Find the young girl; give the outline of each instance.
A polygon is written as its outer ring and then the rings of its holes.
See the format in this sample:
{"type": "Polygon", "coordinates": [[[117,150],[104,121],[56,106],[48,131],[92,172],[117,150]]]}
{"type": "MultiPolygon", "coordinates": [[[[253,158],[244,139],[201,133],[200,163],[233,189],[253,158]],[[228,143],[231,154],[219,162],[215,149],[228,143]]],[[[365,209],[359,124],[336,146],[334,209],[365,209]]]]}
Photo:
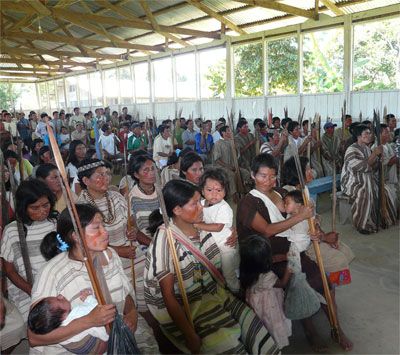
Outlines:
{"type": "MultiPolygon", "coordinates": [[[[325,270],[332,285],[338,286],[348,284],[351,282],[351,277],[349,267],[349,263],[354,259],[354,254],[348,246],[339,241],[336,233],[332,232],[324,234],[323,232],[322,240],[331,236],[337,236],[333,241],[320,243],[320,248],[325,270]]],[[[313,261],[316,261],[315,252],[310,239],[308,222],[305,220],[291,227],[294,233],[292,237],[288,238],[291,242],[296,244],[296,246],[300,253],[304,251],[313,261]]],[[[301,191],[297,190],[293,190],[288,193],[284,200],[285,210],[289,217],[297,214],[304,204],[301,191]]]]}
{"type": "Polygon", "coordinates": [[[224,199],[229,193],[227,178],[223,170],[218,168],[210,168],[205,171],[200,184],[204,200],[202,200],[203,210],[203,219],[204,223],[198,223],[194,226],[201,230],[211,232],[221,252],[222,271],[229,288],[233,293],[237,293],[240,287],[236,272],[238,267],[237,256],[237,251],[235,247],[228,246],[226,243],[228,238],[232,232],[231,230],[233,222],[233,212],[230,206],[224,199]]]}
{"type": "Polygon", "coordinates": [[[290,344],[288,339],[291,335],[291,321],[286,318],[283,310],[284,294],[283,288],[287,285],[291,275],[291,271],[287,268],[285,274],[281,280],[271,271],[272,263],[272,257],[271,248],[267,239],[260,235],[255,234],[245,237],[240,244],[240,282],[242,291],[245,293],[246,302],[250,305],[272,335],[280,349],[290,344]]]}

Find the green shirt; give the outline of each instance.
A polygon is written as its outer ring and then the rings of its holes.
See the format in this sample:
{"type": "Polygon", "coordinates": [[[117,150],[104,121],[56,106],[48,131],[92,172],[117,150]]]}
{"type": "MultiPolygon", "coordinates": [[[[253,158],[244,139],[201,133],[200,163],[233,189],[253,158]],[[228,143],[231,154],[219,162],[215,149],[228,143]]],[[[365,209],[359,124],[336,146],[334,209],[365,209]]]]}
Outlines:
{"type": "Polygon", "coordinates": [[[146,139],[143,135],[139,137],[136,137],[133,133],[133,135],[129,137],[127,147],[128,151],[131,150],[138,150],[141,146],[142,145],[142,148],[146,149],[147,145],[146,139]]]}

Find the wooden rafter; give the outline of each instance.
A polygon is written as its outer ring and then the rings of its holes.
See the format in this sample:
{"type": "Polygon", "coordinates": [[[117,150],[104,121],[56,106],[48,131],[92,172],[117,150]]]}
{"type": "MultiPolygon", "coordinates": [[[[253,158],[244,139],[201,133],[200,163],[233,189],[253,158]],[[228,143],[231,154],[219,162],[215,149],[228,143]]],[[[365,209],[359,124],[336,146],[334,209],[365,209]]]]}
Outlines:
{"type": "Polygon", "coordinates": [[[246,32],[231,21],[211,9],[201,2],[196,0],[186,0],[190,5],[194,6],[220,22],[232,30],[240,34],[246,34],[246,32]]]}
{"type": "MultiPolygon", "coordinates": [[[[67,57],[82,57],[81,52],[71,51],[48,50],[35,47],[27,49],[21,48],[17,48],[2,46],[1,49],[2,53],[25,54],[28,52],[38,54],[48,55],[52,56],[56,58],[67,57]]],[[[106,59],[114,60],[117,59],[122,59],[121,55],[104,54],[89,50],[88,53],[91,58],[101,59],[99,60],[106,59]]]]}
{"type": "Polygon", "coordinates": [[[335,3],[330,0],[320,0],[321,2],[322,3],[336,15],[339,16],[345,15],[344,11],[338,7],[335,3]]]}
{"type": "MultiPolygon", "coordinates": [[[[76,46],[81,45],[95,46],[102,47],[114,47],[113,43],[106,41],[97,40],[89,39],[83,39],[47,33],[30,32],[14,31],[6,31],[2,34],[5,39],[9,39],[16,38],[33,40],[33,41],[37,40],[60,43],[65,43],[76,46]]],[[[163,47],[159,46],[150,46],[137,44],[133,44],[126,42],[119,44],[119,48],[142,50],[163,51],[163,47]]]]}
{"type": "MultiPolygon", "coordinates": [[[[55,20],[58,25],[67,36],[73,37],[73,35],[71,33],[65,26],[60,19],[56,19],[55,20]]],[[[88,55],[87,49],[82,45],[76,45],[76,47],[80,50],[83,55],[87,57],[88,55]]]]}
{"type": "Polygon", "coordinates": [[[38,13],[46,16],[50,16],[51,14],[51,12],[41,1],[37,0],[30,0],[28,1],[26,0],[23,2],[32,8],[38,13]]]}
{"type": "Polygon", "coordinates": [[[39,68],[35,67],[31,68],[27,68],[5,67],[0,67],[0,70],[14,71],[21,72],[34,72],[53,73],[66,73],[71,72],[71,70],[65,69],[57,69],[39,68]]]}
{"type": "Polygon", "coordinates": [[[234,0],[234,1],[251,5],[279,11],[294,15],[312,19],[315,19],[315,14],[313,10],[306,10],[292,6],[273,1],[269,0],[234,0]]]}
{"type": "Polygon", "coordinates": [[[166,32],[163,32],[160,28],[160,27],[152,13],[146,1],[142,0],[139,0],[141,6],[145,12],[147,17],[149,20],[154,30],[154,31],[175,42],[180,44],[185,47],[189,45],[190,44],[178,37],[166,32]]]}
{"type": "Polygon", "coordinates": [[[41,65],[45,65],[50,67],[55,66],[79,66],[89,68],[94,68],[96,67],[95,63],[81,63],[74,61],[65,59],[61,60],[51,61],[45,61],[43,64],[43,61],[36,59],[30,58],[32,59],[17,59],[16,57],[12,57],[10,58],[0,58],[0,63],[10,63],[20,64],[41,65]]]}
{"type": "Polygon", "coordinates": [[[0,76],[17,77],[42,77],[44,78],[52,76],[50,74],[46,74],[28,73],[15,73],[5,72],[1,71],[1,67],[0,70],[0,76]]]}

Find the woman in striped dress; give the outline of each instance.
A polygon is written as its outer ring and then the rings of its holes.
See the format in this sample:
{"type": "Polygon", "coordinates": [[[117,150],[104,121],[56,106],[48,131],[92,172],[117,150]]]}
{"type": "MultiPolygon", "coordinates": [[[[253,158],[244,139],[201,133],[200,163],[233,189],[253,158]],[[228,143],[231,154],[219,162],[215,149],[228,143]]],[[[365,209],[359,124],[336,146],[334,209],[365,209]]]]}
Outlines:
{"type": "Polygon", "coordinates": [[[192,184],[178,180],[172,180],[164,187],[163,191],[168,217],[172,219],[170,226],[174,239],[184,286],[188,300],[193,325],[191,324],[185,314],[175,272],[166,237],[165,226],[161,226],[162,220],[159,210],[154,211],[150,217],[150,231],[155,234],[148,250],[145,273],[145,296],[148,307],[170,340],[183,352],[202,353],[274,353],[279,351],[273,339],[252,310],[227,291],[216,279],[221,280],[220,272],[215,269],[221,267],[220,252],[211,233],[198,233],[193,224],[202,220],[202,207],[200,203],[200,194],[192,184]],[[193,249],[209,261],[201,262],[194,255],[193,249]]]}
{"type": "MultiPolygon", "coordinates": [[[[40,251],[40,244],[45,235],[50,232],[55,230],[56,226],[56,214],[54,211],[55,197],[44,182],[36,179],[24,181],[21,183],[16,192],[16,200],[17,204],[16,213],[18,220],[22,222],[24,229],[28,253],[34,279],[46,261],[40,251]]],[[[17,221],[13,221],[5,227],[2,241],[1,242],[1,257],[4,261],[4,265],[6,273],[10,281],[8,285],[9,301],[13,302],[25,320],[28,314],[32,285],[28,283],[19,240],[17,221]]]]}

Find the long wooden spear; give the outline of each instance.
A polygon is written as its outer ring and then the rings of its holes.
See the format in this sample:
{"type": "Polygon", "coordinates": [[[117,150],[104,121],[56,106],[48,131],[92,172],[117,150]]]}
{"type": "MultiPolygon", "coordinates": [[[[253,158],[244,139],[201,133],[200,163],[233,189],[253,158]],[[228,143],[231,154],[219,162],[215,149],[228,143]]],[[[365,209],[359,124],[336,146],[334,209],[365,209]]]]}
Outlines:
{"type": "Polygon", "coordinates": [[[47,122],[47,129],[49,136],[50,143],[59,172],[60,183],[63,188],[63,194],[74,226],[74,230],[78,238],[81,248],[86,268],[97,300],[100,305],[105,305],[106,303],[105,298],[101,289],[100,283],[93,265],[93,260],[86,243],[84,235],[84,231],[81,225],[80,220],[69,185],[67,175],[62,157],[51,126],[47,122]]]}
{"type": "MultiPolygon", "coordinates": [[[[339,341],[339,328],[334,305],[333,302],[324,268],[323,262],[320,250],[319,243],[316,239],[312,241],[316,257],[316,260],[320,270],[321,277],[323,284],[325,298],[327,302],[329,319],[333,336],[339,341]]],[[[298,153],[297,149],[292,149],[295,162],[297,172],[303,196],[304,205],[308,207],[311,206],[310,201],[308,190],[306,189],[305,182],[298,153]]],[[[315,221],[314,218],[309,218],[308,221],[311,235],[316,233],[315,221]]]]}
{"type": "Polygon", "coordinates": [[[332,179],[333,177],[332,186],[332,231],[335,232],[336,230],[336,211],[337,197],[336,170],[336,160],[334,152],[333,153],[332,151],[331,156],[333,160],[332,162],[333,174],[332,179]]]}
{"type": "MultiPolygon", "coordinates": [[[[124,169],[125,179],[127,187],[126,199],[127,203],[127,228],[129,232],[132,229],[131,212],[130,196],[129,189],[127,161],[127,143],[124,138],[123,145],[124,143],[124,169]]],[[[132,284],[136,292],[135,274],[134,259],[130,259],[131,261],[131,268],[132,284]]],[[[134,241],[130,240],[130,246],[133,247],[133,242],[134,241]]]]}
{"type": "Polygon", "coordinates": [[[178,285],[182,298],[185,313],[187,318],[193,327],[193,321],[188,300],[185,287],[184,287],[182,274],[179,265],[178,257],[176,251],[173,238],[172,233],[167,214],[165,203],[161,188],[161,181],[159,173],[155,165],[154,164],[154,168],[156,173],[156,182],[155,187],[156,191],[159,201],[162,214],[163,221],[165,226],[166,236],[175,271],[176,277],[177,277],[178,285]]]}
{"type": "MultiPolygon", "coordinates": [[[[26,275],[27,282],[31,285],[33,285],[33,275],[32,270],[26,238],[26,234],[24,228],[24,226],[20,218],[22,217],[16,214],[16,219],[18,234],[22,257],[26,275]]],[[[17,188],[12,167],[9,161],[7,161],[9,172],[10,177],[11,193],[15,211],[17,206],[16,197],[16,192],[17,188]]]]}
{"type": "Polygon", "coordinates": [[[230,140],[231,149],[233,160],[235,171],[235,180],[237,188],[237,192],[240,194],[245,194],[246,192],[241,174],[240,167],[238,161],[237,151],[236,148],[234,138],[234,134],[233,111],[229,114],[227,109],[227,113],[228,125],[231,130],[232,136],[230,140]]]}

